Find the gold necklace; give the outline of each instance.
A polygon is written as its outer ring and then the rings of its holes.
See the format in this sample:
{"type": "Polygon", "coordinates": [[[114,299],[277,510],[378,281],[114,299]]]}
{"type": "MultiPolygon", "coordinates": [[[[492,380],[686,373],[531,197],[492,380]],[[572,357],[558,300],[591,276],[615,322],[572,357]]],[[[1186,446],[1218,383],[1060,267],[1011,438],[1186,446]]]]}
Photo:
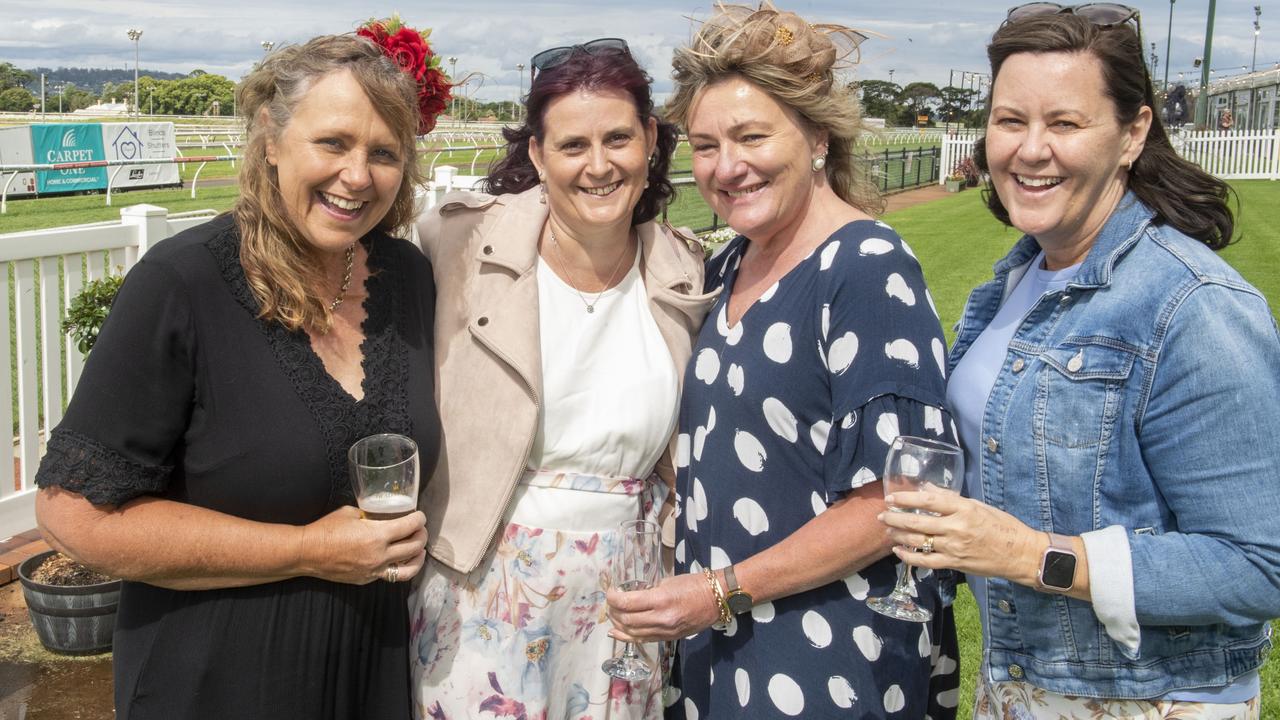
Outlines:
{"type": "Polygon", "coordinates": [[[595,306],[606,291],[612,287],[626,254],[625,249],[620,255],[607,283],[602,290],[597,293],[592,301],[588,302],[574,279],[562,255],[554,229],[548,221],[548,229],[555,254],[571,286],[579,296],[586,307],[587,313],[594,313],[595,306]]]}
{"type": "Polygon", "coordinates": [[[356,243],[352,243],[346,250],[345,259],[345,268],[344,275],[339,292],[335,298],[330,304],[328,309],[332,313],[344,302],[345,296],[350,284],[353,272],[354,261],[356,250],[356,243]]]}

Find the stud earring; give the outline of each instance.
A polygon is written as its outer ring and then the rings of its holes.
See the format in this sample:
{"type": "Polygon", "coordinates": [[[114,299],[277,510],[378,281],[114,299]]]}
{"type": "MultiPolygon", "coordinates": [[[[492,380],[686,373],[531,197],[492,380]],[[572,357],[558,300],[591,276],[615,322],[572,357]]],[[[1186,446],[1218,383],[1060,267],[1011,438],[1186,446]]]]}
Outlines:
{"type": "Polygon", "coordinates": [[[813,171],[816,172],[822,171],[825,167],[826,163],[826,155],[824,154],[813,158],[811,165],[813,171]]]}

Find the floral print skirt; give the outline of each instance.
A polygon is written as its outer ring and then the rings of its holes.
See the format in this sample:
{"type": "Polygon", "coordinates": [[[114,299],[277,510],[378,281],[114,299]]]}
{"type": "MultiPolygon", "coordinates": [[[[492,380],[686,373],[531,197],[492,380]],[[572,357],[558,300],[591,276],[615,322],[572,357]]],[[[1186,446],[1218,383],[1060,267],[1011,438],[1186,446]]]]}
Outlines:
{"type": "MultiPolygon", "coordinates": [[[[662,482],[531,470],[524,475],[504,527],[489,554],[475,571],[463,575],[432,561],[424,568],[409,602],[412,625],[410,647],[415,713],[418,719],[455,720],[482,717],[519,717],[531,720],[585,720],[658,718],[662,714],[660,671],[648,681],[631,683],[611,678],[601,670],[601,664],[624,649],[608,636],[605,595],[611,584],[611,567],[620,548],[618,526],[623,520],[655,518],[666,490],[662,482]]],[[[658,666],[658,644],[636,648],[658,666]]]]}
{"type": "Polygon", "coordinates": [[[973,720],[1259,720],[1259,698],[1255,697],[1247,702],[1228,704],[1181,701],[1100,699],[1051,693],[1026,682],[989,682],[980,677],[976,686],[973,720]]]}

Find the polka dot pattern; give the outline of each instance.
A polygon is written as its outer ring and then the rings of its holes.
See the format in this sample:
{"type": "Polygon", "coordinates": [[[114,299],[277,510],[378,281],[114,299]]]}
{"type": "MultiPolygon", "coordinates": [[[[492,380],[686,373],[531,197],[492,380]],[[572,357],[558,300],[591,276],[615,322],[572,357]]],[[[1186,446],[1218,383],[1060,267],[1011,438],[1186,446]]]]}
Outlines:
{"type": "MultiPolygon", "coordinates": [[[[899,433],[951,438],[952,419],[942,408],[945,354],[942,333],[918,264],[891,227],[862,220],[845,226],[782,276],[730,327],[726,308],[748,241],[739,237],[709,262],[709,289],[724,288],[699,337],[685,379],[677,446],[678,539],[676,552],[677,572],[689,572],[743,561],[778,543],[821,515],[853,489],[877,482],[889,444],[899,433]]],[[[896,558],[886,558],[822,587],[755,605],[749,612],[736,616],[726,632],[704,631],[682,641],[677,680],[683,699],[668,708],[668,718],[887,717],[942,717],[932,699],[953,689],[957,678],[933,673],[946,656],[928,641],[949,636],[940,627],[946,612],[927,625],[885,619],[864,606],[867,596],[888,594],[896,576],[896,558]]],[[[921,604],[937,604],[937,580],[931,576],[916,583],[921,604]]]]}

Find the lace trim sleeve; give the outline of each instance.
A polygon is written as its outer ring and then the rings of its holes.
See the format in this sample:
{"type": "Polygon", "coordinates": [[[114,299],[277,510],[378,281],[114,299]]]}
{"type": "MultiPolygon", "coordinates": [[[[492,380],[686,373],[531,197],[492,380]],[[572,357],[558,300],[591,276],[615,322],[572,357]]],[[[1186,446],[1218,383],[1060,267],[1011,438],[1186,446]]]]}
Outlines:
{"type": "Polygon", "coordinates": [[[174,467],[167,465],[146,465],[127,458],[118,451],[73,430],[59,428],[54,430],[47,444],[47,451],[37,471],[36,483],[40,488],[59,487],[79,494],[95,505],[119,505],[141,495],[158,493],[164,490],[174,467]]]}

